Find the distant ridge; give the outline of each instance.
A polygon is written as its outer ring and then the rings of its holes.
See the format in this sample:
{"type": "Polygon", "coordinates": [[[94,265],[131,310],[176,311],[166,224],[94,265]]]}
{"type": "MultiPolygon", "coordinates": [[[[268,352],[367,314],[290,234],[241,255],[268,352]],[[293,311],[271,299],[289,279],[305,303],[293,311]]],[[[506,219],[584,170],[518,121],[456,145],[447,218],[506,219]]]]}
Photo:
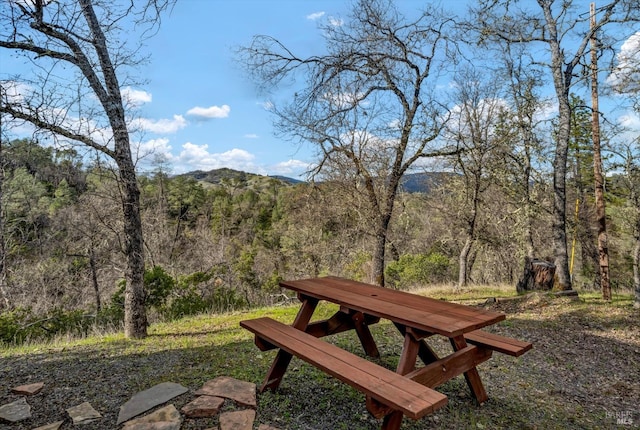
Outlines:
{"type": "Polygon", "coordinates": [[[454,173],[438,172],[423,172],[417,173],[405,174],[401,180],[401,187],[403,191],[410,193],[428,193],[439,186],[445,181],[455,175],[454,173]]]}
{"type": "Polygon", "coordinates": [[[279,175],[270,175],[269,177],[280,180],[281,181],[292,184],[293,185],[305,182],[306,181],[303,181],[292,178],[279,175]]]}
{"type": "MultiPolygon", "coordinates": [[[[182,176],[191,177],[199,181],[211,184],[218,185],[223,182],[236,181],[241,183],[258,182],[265,182],[273,179],[281,182],[286,185],[294,185],[304,183],[304,181],[280,175],[274,175],[270,176],[262,175],[240,171],[228,168],[221,168],[208,171],[196,170],[176,176],[182,176]]],[[[428,193],[439,185],[445,180],[451,177],[454,174],[441,172],[424,172],[422,173],[413,173],[404,175],[401,182],[401,188],[404,192],[413,193],[428,193]]]]}
{"type": "Polygon", "coordinates": [[[178,175],[176,176],[191,177],[199,181],[217,185],[225,181],[237,181],[243,183],[251,181],[257,181],[273,179],[280,181],[286,184],[294,185],[303,182],[289,177],[275,175],[273,176],[268,176],[245,172],[227,168],[221,168],[208,171],[197,170],[178,175]]]}

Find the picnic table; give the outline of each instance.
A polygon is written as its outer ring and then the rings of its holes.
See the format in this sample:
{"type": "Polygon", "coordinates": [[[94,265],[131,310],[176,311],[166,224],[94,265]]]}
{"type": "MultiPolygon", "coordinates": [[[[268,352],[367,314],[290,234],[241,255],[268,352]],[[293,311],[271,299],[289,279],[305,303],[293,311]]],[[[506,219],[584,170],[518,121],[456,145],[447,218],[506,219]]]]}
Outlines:
{"type": "Polygon", "coordinates": [[[259,391],[277,389],[294,355],[366,394],[366,407],[374,417],[383,419],[382,430],[399,430],[404,415],[416,420],[447,404],[447,397],[434,388],[463,373],[474,398],[482,405],[488,398],[476,366],[492,357],[493,350],[517,357],[532,348],[531,343],[493,334],[481,329],[506,319],[504,314],[444,301],[337,277],[316,278],[281,282],[282,287],[296,292],[302,306],[291,326],[266,317],[242,321],[240,325],[255,334],[255,343],[262,350],[279,349],[259,391]],[[395,372],[325,341],[321,337],[350,330],[355,330],[367,357],[379,357],[379,352],[369,327],[382,319],[391,321],[404,339],[401,355],[395,372]],[[338,304],[340,309],[331,317],[325,320],[310,322],[320,300],[338,304]],[[435,334],[448,338],[452,346],[452,353],[441,358],[426,340],[435,334]],[[418,356],[424,365],[417,367],[418,356]]]}

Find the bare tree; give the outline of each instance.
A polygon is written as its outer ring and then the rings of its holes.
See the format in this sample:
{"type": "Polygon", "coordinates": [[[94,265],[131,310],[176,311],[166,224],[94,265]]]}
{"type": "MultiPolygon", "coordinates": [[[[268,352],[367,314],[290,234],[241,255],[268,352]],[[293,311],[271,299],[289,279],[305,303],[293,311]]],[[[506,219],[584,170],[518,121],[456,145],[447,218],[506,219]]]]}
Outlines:
{"type": "MultiPolygon", "coordinates": [[[[613,0],[598,9],[600,17],[596,25],[589,29],[589,10],[576,10],[580,5],[573,1],[537,0],[535,6],[528,7],[532,3],[520,4],[510,0],[482,0],[473,10],[473,20],[469,25],[479,31],[482,41],[509,44],[542,44],[548,51],[547,59],[538,59],[537,62],[545,64],[551,76],[558,106],[558,127],[554,160],[554,206],[552,231],[558,289],[567,290],[572,288],[569,270],[566,230],[566,182],[568,147],[570,138],[571,122],[570,91],[578,80],[580,69],[584,64],[592,34],[598,32],[616,23],[620,29],[624,23],[637,22],[640,18],[640,5],[635,0],[613,0]]],[[[612,40],[603,41],[604,47],[611,46],[612,40]]]]}
{"type": "Polygon", "coordinates": [[[327,53],[303,58],[288,50],[284,43],[269,36],[255,36],[251,45],[240,50],[241,60],[260,84],[266,89],[299,76],[304,78],[307,85],[299,90],[282,107],[274,102],[272,110],[281,134],[303,142],[310,142],[317,148],[319,161],[312,174],[317,175],[332,172],[342,172],[346,181],[353,183],[368,200],[368,216],[373,226],[371,232],[375,242],[372,269],[374,282],[384,286],[385,251],[388,243],[388,235],[401,178],[415,163],[424,158],[453,152],[451,148],[437,147],[437,140],[447,116],[447,110],[438,100],[436,93],[436,80],[447,51],[447,38],[453,23],[444,13],[430,6],[414,20],[407,20],[390,0],[355,1],[349,21],[343,23],[331,22],[320,28],[325,39],[327,53]]]}
{"type": "Polygon", "coordinates": [[[0,7],[0,47],[22,56],[33,64],[33,76],[4,76],[2,82],[2,96],[0,112],[13,120],[29,123],[38,131],[51,135],[60,140],[80,143],[110,159],[117,168],[124,221],[124,252],[127,258],[125,305],[125,335],[136,339],[146,336],[147,328],[143,279],[144,269],[143,241],[138,187],[127,122],[126,100],[122,96],[121,79],[127,78],[121,70],[141,64],[136,55],[137,47],[126,48],[126,43],[120,39],[126,24],[154,28],[159,22],[159,14],[171,4],[171,0],[154,0],[147,3],[131,1],[118,4],[99,0],[23,1],[3,1],[0,7]]]}
{"type": "MultiPolygon", "coordinates": [[[[629,230],[633,232],[634,246],[632,253],[633,269],[633,280],[635,295],[634,306],[640,308],[640,151],[640,137],[636,137],[620,143],[620,147],[613,151],[621,163],[614,168],[622,168],[626,192],[630,204],[628,221],[629,225],[629,230]]],[[[636,115],[640,115],[640,32],[636,32],[623,45],[620,52],[617,56],[617,63],[607,82],[613,91],[624,95],[632,105],[636,115]]]]}
{"type": "Polygon", "coordinates": [[[452,120],[448,123],[445,134],[446,138],[456,142],[458,147],[462,149],[452,160],[452,166],[455,172],[459,173],[463,185],[460,190],[463,209],[459,213],[458,220],[463,221],[462,236],[464,242],[459,255],[459,272],[458,287],[466,286],[471,269],[469,258],[480,233],[480,223],[483,216],[482,212],[487,209],[484,203],[486,193],[493,182],[497,159],[502,155],[501,144],[497,129],[505,105],[502,96],[502,83],[488,75],[481,76],[479,70],[468,67],[459,69],[454,80],[456,105],[452,111],[452,120]]]}

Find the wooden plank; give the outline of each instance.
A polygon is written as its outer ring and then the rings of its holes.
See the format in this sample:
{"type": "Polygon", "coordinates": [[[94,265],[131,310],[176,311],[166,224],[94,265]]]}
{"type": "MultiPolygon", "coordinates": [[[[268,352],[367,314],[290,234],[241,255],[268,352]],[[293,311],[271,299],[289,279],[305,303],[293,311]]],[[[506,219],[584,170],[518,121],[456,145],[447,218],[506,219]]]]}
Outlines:
{"type": "Polygon", "coordinates": [[[532,343],[518,340],[513,338],[498,335],[479,330],[464,334],[465,339],[470,343],[486,347],[495,350],[495,351],[517,357],[532,349],[532,343]]]}
{"type": "Polygon", "coordinates": [[[414,294],[408,292],[390,289],[342,278],[332,277],[322,278],[333,282],[340,288],[344,288],[368,290],[372,287],[376,289],[377,297],[387,300],[393,300],[394,302],[418,309],[421,309],[425,305],[421,302],[428,302],[429,308],[438,311],[443,311],[453,315],[457,315],[463,319],[469,319],[483,321],[486,316],[493,317],[501,314],[489,310],[474,308],[464,305],[448,302],[414,294]]]}
{"type": "Polygon", "coordinates": [[[405,325],[426,331],[440,334],[450,337],[455,337],[465,332],[472,331],[505,319],[505,315],[498,313],[472,308],[462,305],[454,304],[412,294],[339,278],[327,277],[292,281],[284,281],[279,285],[292,290],[297,291],[299,295],[307,295],[342,305],[362,312],[398,322],[405,325]]]}
{"type": "Polygon", "coordinates": [[[412,418],[417,419],[443,406],[448,402],[446,396],[436,391],[423,386],[392,371],[316,338],[301,331],[268,318],[260,318],[255,320],[241,321],[241,326],[262,337],[266,337],[269,342],[313,365],[381,402],[386,404],[412,418]]]}
{"type": "Polygon", "coordinates": [[[434,388],[442,384],[459,375],[464,373],[490,358],[492,354],[492,350],[471,346],[467,346],[446,357],[432,363],[407,374],[406,376],[423,385],[434,388]]]}

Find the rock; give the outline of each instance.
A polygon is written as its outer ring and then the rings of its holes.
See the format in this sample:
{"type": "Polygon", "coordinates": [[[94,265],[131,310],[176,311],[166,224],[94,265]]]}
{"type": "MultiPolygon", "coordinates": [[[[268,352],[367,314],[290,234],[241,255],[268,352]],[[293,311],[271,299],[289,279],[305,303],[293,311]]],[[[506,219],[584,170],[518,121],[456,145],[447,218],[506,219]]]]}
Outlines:
{"type": "Polygon", "coordinates": [[[182,423],[182,418],[179,412],[172,403],[148,415],[128,421],[121,430],[179,430],[182,423]]]}
{"type": "Polygon", "coordinates": [[[61,427],[64,422],[65,421],[59,421],[43,426],[33,429],[34,430],[57,430],[61,427]]]}
{"type": "Polygon", "coordinates": [[[220,430],[252,430],[255,419],[256,412],[252,409],[238,411],[228,412],[221,414],[220,419],[220,430]]]}
{"type": "Polygon", "coordinates": [[[11,389],[12,393],[20,395],[34,395],[40,392],[44,388],[44,383],[41,382],[15,387],[11,389]]]}
{"type": "Polygon", "coordinates": [[[0,420],[4,420],[12,423],[27,419],[31,417],[31,408],[24,397],[11,403],[0,406],[0,420]]]}
{"type": "Polygon", "coordinates": [[[192,418],[211,417],[217,414],[224,403],[225,399],[220,397],[210,396],[201,396],[183,407],[181,410],[186,416],[192,418]]]}
{"type": "Polygon", "coordinates": [[[201,389],[195,392],[196,395],[216,396],[217,397],[229,398],[242,405],[255,408],[257,406],[256,395],[256,385],[252,383],[238,380],[227,376],[221,376],[205,383],[201,389]]]}
{"type": "Polygon", "coordinates": [[[66,410],[69,415],[72,419],[74,425],[89,423],[93,422],[102,417],[102,415],[93,408],[89,402],[86,402],[81,404],[74,407],[69,408],[66,410]]]}
{"type": "Polygon", "coordinates": [[[259,425],[258,430],[279,430],[278,428],[274,427],[264,424],[260,424],[260,427],[259,425]]]}
{"type": "Polygon", "coordinates": [[[188,389],[179,384],[170,382],[166,382],[154,386],[147,390],[135,394],[130,400],[120,407],[117,423],[118,425],[153,408],[166,402],[179,395],[186,393],[188,389]]]}
{"type": "Polygon", "coordinates": [[[574,290],[560,290],[562,291],[557,291],[553,293],[556,297],[564,297],[575,298],[579,298],[578,292],[574,290]]]}

